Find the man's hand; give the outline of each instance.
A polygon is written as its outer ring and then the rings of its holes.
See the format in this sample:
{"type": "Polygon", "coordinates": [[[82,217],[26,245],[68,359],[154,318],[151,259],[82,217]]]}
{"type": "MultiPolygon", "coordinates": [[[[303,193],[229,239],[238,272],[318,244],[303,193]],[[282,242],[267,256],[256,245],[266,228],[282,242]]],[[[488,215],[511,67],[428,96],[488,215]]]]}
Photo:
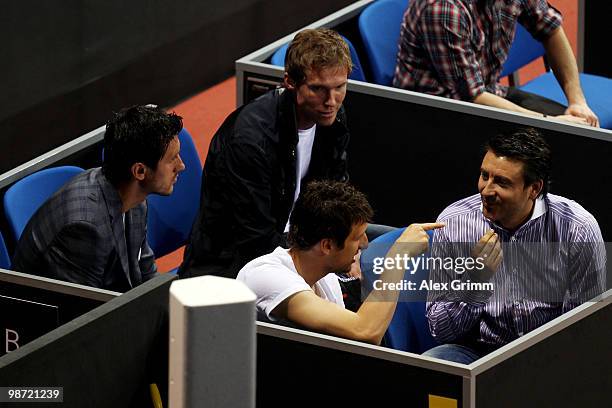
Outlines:
{"type": "Polygon", "coordinates": [[[444,227],[447,224],[441,223],[424,223],[422,224],[412,224],[405,229],[401,236],[397,239],[396,243],[410,243],[410,256],[417,256],[428,250],[429,237],[427,231],[444,227]]]}
{"type": "Polygon", "coordinates": [[[551,32],[542,42],[546,50],[546,55],[551,68],[568,101],[569,105],[565,112],[565,116],[569,116],[584,119],[586,124],[592,126],[599,126],[599,122],[596,116],[588,106],[581,87],[579,74],[575,58],[571,47],[562,27],[560,26],[551,32]]]}
{"type": "Polygon", "coordinates": [[[472,258],[482,258],[485,266],[483,270],[476,272],[472,270],[472,276],[483,282],[488,282],[496,272],[503,259],[503,255],[501,246],[501,242],[497,234],[493,230],[489,230],[478,242],[472,250],[472,258]]]}
{"type": "Polygon", "coordinates": [[[561,115],[549,117],[551,118],[562,121],[575,124],[588,125],[589,125],[588,121],[584,118],[567,114],[568,115],[561,115]]]}
{"type": "Polygon", "coordinates": [[[569,105],[565,112],[566,115],[570,115],[576,117],[585,119],[588,125],[596,127],[599,127],[599,122],[598,118],[595,114],[586,103],[575,103],[569,105]]]}
{"type": "Polygon", "coordinates": [[[360,266],[360,262],[361,250],[359,250],[355,256],[354,258],[355,262],[351,265],[350,271],[346,273],[347,276],[355,278],[360,279],[362,278],[362,274],[360,266]]]}

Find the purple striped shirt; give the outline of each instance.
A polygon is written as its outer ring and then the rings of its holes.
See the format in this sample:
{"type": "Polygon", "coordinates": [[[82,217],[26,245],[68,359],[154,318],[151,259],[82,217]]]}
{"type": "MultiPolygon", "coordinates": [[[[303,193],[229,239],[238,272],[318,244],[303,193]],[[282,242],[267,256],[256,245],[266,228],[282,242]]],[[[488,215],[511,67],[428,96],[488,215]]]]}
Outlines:
{"type": "MultiPolygon", "coordinates": [[[[488,230],[493,229],[502,241],[503,261],[491,280],[494,290],[441,290],[428,292],[427,316],[432,334],[440,343],[460,343],[490,347],[501,346],[538,327],[581,303],[591,299],[604,291],[606,254],[600,229],[595,218],[578,203],[560,196],[548,194],[546,199],[537,199],[531,219],[511,233],[483,216],[480,194],[476,194],[450,205],[438,216],[438,222],[446,222],[446,227],[435,231],[432,246],[432,257],[449,257],[470,256],[469,251],[488,230]]],[[[438,282],[467,282],[471,274],[433,268],[429,278],[438,282]]]]}

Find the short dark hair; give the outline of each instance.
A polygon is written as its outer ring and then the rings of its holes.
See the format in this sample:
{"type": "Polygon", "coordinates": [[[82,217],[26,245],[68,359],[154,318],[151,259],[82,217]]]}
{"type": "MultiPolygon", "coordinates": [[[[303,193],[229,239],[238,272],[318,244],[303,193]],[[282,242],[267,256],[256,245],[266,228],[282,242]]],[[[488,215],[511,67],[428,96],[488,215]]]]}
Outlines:
{"type": "Polygon", "coordinates": [[[106,125],[106,130],[104,138],[104,159],[102,169],[103,173],[113,185],[130,180],[131,176],[131,166],[139,161],[155,171],[158,163],[165,153],[170,143],[183,127],[182,118],[174,113],[167,113],[162,109],[153,105],[145,106],[132,106],[115,113],[106,125]]]}
{"type": "Polygon", "coordinates": [[[332,239],[338,247],[342,248],[354,225],[358,225],[369,222],[372,218],[373,212],[364,194],[360,192],[355,188],[347,183],[330,181],[316,181],[308,184],[302,191],[293,208],[290,219],[290,228],[288,236],[288,241],[291,247],[305,250],[310,248],[321,240],[327,238],[332,239]]]}
{"type": "Polygon", "coordinates": [[[543,186],[540,196],[545,197],[549,190],[550,186],[550,177],[552,156],[550,147],[538,130],[531,128],[519,128],[511,131],[499,134],[493,137],[486,143],[485,147],[486,151],[490,151],[499,157],[503,156],[519,162],[523,163],[523,174],[525,185],[530,185],[539,180],[543,180],[543,186]]]}
{"type": "Polygon", "coordinates": [[[306,29],[299,32],[293,39],[288,48],[285,59],[285,70],[290,78],[296,82],[296,84],[300,84],[306,79],[306,70],[317,70],[325,68],[338,67],[346,68],[348,76],[353,68],[350,52],[348,45],[340,35],[334,30],[326,28],[317,28],[315,29],[306,29]]]}

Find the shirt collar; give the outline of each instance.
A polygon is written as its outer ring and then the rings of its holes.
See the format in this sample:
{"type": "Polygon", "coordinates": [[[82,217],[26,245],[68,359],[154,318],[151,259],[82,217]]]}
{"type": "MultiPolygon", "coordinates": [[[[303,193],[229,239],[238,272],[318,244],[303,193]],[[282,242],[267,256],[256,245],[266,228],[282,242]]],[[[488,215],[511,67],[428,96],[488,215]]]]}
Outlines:
{"type": "MultiPolygon", "coordinates": [[[[519,229],[528,223],[544,215],[547,211],[547,207],[544,199],[541,196],[535,199],[534,208],[532,214],[529,220],[526,221],[519,229]]],[[[503,229],[500,225],[490,220],[485,217],[485,218],[489,224],[498,228],[503,229]]],[[[482,215],[483,208],[482,199],[480,205],[480,211],[482,215]]],[[[483,216],[484,218],[484,213],[483,216]]]]}
{"type": "Polygon", "coordinates": [[[545,201],[541,196],[536,199],[533,212],[531,217],[529,221],[534,220],[540,217],[546,213],[547,209],[545,203],[545,201]]]}

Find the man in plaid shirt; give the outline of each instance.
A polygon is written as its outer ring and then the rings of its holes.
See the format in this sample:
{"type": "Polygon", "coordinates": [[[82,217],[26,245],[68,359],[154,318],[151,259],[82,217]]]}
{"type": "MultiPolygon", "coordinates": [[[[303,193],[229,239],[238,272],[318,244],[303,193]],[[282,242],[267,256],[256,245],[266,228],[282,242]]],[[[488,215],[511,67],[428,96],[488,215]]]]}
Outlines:
{"type": "Polygon", "coordinates": [[[580,85],[576,61],[566,36],[561,26],[562,20],[560,13],[543,0],[411,0],[402,24],[398,60],[393,83],[395,87],[482,104],[538,116],[552,115],[567,121],[598,126],[598,119],[588,106],[580,85]],[[551,100],[518,89],[501,86],[498,80],[513,40],[517,21],[544,45],[550,64],[569,102],[568,108],[551,100]]]}

